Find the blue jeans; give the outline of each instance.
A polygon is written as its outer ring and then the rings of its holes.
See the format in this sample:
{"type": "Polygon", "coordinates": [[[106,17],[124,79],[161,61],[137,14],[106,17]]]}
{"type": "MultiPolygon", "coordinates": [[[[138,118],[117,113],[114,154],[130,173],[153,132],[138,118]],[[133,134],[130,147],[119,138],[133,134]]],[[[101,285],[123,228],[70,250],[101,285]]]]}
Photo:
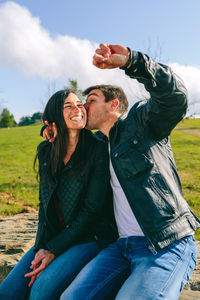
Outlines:
{"type": "Polygon", "coordinates": [[[54,300],[59,299],[61,294],[71,282],[80,271],[91,259],[95,257],[100,250],[99,246],[96,242],[84,243],[86,244],[75,245],[59,256],[53,261],[47,267],[36,280],[31,288],[28,287],[28,284],[31,278],[24,278],[25,274],[31,271],[30,268],[31,262],[36,254],[32,248],[26,253],[15,267],[10,273],[0,286],[0,300],[23,300],[27,299],[32,300],[54,300]]]}
{"type": "Polygon", "coordinates": [[[173,243],[161,250],[155,255],[148,249],[148,245],[145,237],[134,237],[122,238],[103,250],[89,263],[85,266],[69,287],[65,291],[61,296],[60,300],[77,300],[81,299],[88,300],[94,299],[97,300],[109,300],[113,299],[120,300],[157,300],[162,299],[173,300],[177,299],[183,287],[191,275],[196,265],[197,253],[196,243],[193,236],[187,236],[173,243]],[[124,282],[117,294],[116,286],[123,277],[124,282]],[[130,270],[129,277],[125,277],[130,270]]]}

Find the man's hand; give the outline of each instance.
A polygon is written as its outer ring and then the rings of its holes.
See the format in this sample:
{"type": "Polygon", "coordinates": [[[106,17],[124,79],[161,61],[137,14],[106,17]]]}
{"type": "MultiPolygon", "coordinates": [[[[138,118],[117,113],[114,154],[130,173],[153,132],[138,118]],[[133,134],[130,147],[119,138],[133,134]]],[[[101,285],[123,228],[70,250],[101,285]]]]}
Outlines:
{"type": "Polygon", "coordinates": [[[129,51],[126,46],[114,45],[100,44],[99,48],[95,50],[95,54],[93,57],[93,64],[97,67],[101,69],[110,69],[115,68],[122,67],[127,63],[129,56],[129,51]]]}
{"type": "Polygon", "coordinates": [[[43,132],[43,137],[44,139],[49,141],[50,142],[54,142],[57,135],[57,128],[55,123],[49,124],[46,120],[45,123],[48,127],[45,128],[43,132]]]}
{"type": "Polygon", "coordinates": [[[24,275],[24,277],[31,277],[31,280],[29,284],[29,286],[30,288],[36,279],[49,264],[55,259],[55,255],[48,250],[42,249],[40,249],[36,254],[31,264],[30,269],[33,269],[33,271],[24,275]]]}

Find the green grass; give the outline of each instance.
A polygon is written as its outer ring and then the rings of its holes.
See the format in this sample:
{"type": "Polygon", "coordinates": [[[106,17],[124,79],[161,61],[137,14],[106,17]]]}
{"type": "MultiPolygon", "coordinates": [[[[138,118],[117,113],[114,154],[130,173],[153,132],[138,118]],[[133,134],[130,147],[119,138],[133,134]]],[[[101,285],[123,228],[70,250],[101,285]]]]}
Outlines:
{"type": "Polygon", "coordinates": [[[194,129],[200,129],[200,119],[184,119],[178,124],[177,128],[194,129]]]}
{"type": "MultiPolygon", "coordinates": [[[[193,212],[200,218],[200,138],[184,132],[179,130],[174,130],[171,136],[171,140],[174,156],[183,187],[184,196],[187,202],[190,206],[193,212]]],[[[186,120],[185,125],[184,123],[185,128],[189,128],[200,129],[200,119],[195,120],[193,119],[191,120],[186,120]]],[[[200,228],[196,233],[196,238],[200,241],[200,228]]],[[[183,126],[183,124],[180,125],[183,126]]]]}
{"type": "MultiPolygon", "coordinates": [[[[26,207],[38,208],[38,184],[36,180],[36,175],[33,170],[33,162],[36,152],[36,147],[43,139],[39,136],[41,124],[31,125],[31,126],[11,128],[12,129],[0,129],[0,163],[1,167],[0,178],[0,216],[14,215],[14,214],[26,211],[26,207]]],[[[174,130],[171,136],[172,146],[176,163],[183,186],[183,190],[185,198],[191,208],[198,217],[200,217],[200,137],[187,133],[181,130],[174,130]]],[[[186,119],[179,123],[178,128],[187,129],[200,129],[200,119],[186,119]]],[[[196,232],[196,236],[200,241],[200,230],[196,232]]]]}
{"type": "Polygon", "coordinates": [[[24,211],[24,207],[29,206],[35,208],[38,206],[38,184],[36,180],[36,176],[33,170],[33,163],[36,152],[36,148],[42,139],[39,135],[41,126],[41,124],[35,124],[37,125],[12,128],[8,129],[0,129],[0,163],[1,167],[0,178],[0,215],[12,215],[24,211]]]}

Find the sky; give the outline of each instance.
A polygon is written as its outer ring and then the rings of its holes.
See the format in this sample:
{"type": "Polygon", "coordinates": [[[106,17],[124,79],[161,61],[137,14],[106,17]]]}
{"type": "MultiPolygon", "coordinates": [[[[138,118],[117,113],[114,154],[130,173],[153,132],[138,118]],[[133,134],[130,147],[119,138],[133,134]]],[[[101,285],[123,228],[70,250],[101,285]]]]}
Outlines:
{"type": "Polygon", "coordinates": [[[162,63],[170,65],[175,72],[182,77],[188,90],[189,100],[189,114],[194,112],[200,116],[200,22],[199,14],[200,8],[200,0],[142,0],[138,1],[132,0],[103,0],[99,1],[93,0],[60,0],[56,1],[38,0],[0,1],[0,111],[5,107],[15,116],[16,122],[23,116],[30,115],[37,111],[43,111],[45,104],[50,96],[57,90],[61,89],[68,84],[69,79],[77,80],[80,88],[84,89],[93,84],[100,83],[107,83],[120,85],[126,92],[131,106],[134,102],[144,97],[145,93],[141,85],[127,77],[122,70],[99,70],[92,65],[92,57],[99,43],[120,44],[146,53],[162,63]]]}

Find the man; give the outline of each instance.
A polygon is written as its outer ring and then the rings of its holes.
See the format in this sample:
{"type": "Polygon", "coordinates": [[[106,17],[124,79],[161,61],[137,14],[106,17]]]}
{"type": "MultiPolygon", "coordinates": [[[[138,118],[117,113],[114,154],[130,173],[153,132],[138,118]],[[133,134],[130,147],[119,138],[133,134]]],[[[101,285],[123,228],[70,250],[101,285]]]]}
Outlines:
{"type": "Polygon", "coordinates": [[[103,69],[122,68],[129,77],[136,79],[143,84],[152,97],[148,100],[139,102],[134,105],[125,119],[120,117],[127,107],[127,101],[123,92],[119,88],[103,85],[93,86],[84,91],[87,95],[86,108],[88,112],[87,129],[99,129],[102,134],[102,138],[107,141],[110,155],[110,162],[111,184],[113,190],[114,212],[120,236],[119,240],[103,250],[87,265],[83,269],[61,297],[61,300],[82,299],[113,299],[116,285],[119,281],[120,276],[129,266],[131,269],[130,276],[126,279],[116,297],[117,300],[178,299],[179,294],[195,268],[197,252],[196,246],[193,236],[194,232],[199,226],[200,222],[192,212],[183,198],[181,186],[174,161],[169,139],[170,132],[184,116],[187,108],[187,101],[186,90],[181,80],[172,71],[169,67],[157,63],[147,56],[139,52],[132,51],[124,46],[101,44],[93,58],[93,64],[97,67],[103,69]]]}

